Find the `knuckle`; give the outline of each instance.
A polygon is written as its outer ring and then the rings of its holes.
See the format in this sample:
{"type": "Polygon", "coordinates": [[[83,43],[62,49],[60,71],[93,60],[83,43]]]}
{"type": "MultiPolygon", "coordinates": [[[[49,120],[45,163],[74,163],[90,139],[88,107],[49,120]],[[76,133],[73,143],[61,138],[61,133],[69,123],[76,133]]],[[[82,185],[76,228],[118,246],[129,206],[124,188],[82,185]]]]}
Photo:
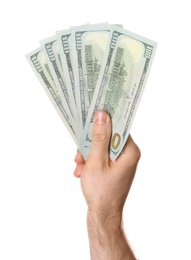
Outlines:
{"type": "Polygon", "coordinates": [[[107,134],[103,133],[94,133],[93,135],[92,142],[93,144],[97,143],[101,143],[106,142],[108,138],[107,134]]]}
{"type": "Polygon", "coordinates": [[[141,157],[141,153],[140,149],[137,145],[135,147],[135,151],[134,152],[136,160],[139,161],[141,157]]]}
{"type": "Polygon", "coordinates": [[[137,165],[141,157],[141,152],[138,146],[136,145],[134,145],[133,149],[131,151],[131,161],[133,165],[137,165]]]}

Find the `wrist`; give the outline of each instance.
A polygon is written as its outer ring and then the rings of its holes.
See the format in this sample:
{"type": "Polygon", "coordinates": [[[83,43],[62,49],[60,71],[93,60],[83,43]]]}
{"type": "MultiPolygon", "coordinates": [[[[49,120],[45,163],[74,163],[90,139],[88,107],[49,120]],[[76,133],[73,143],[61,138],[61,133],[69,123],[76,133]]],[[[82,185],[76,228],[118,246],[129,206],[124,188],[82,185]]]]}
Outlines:
{"type": "Polygon", "coordinates": [[[98,208],[94,209],[90,208],[92,209],[88,209],[87,218],[87,223],[89,227],[93,227],[95,229],[103,230],[103,232],[117,232],[121,230],[122,230],[122,211],[117,211],[112,209],[108,210],[104,208],[98,208]]]}

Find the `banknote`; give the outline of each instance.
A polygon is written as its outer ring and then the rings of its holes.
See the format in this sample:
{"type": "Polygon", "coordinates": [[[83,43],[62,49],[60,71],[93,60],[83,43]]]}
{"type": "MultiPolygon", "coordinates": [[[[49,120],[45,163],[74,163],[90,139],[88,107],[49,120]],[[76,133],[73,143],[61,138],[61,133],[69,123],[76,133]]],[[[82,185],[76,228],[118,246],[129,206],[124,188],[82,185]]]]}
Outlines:
{"type": "Polygon", "coordinates": [[[53,36],[46,39],[40,41],[42,47],[48,62],[52,75],[57,86],[62,103],[66,103],[68,106],[68,108],[66,108],[67,112],[72,114],[72,115],[75,120],[76,116],[75,113],[76,111],[73,93],[71,88],[66,85],[66,82],[64,76],[64,70],[63,65],[61,61],[60,54],[60,50],[58,49],[58,45],[57,41],[56,36],[53,36]]]}
{"type": "Polygon", "coordinates": [[[109,148],[110,157],[113,161],[119,156],[126,142],[141,98],[143,94],[157,46],[156,42],[126,30],[120,24],[111,25],[107,23],[91,24],[87,24],[60,31],[56,31],[56,35],[40,41],[41,46],[28,54],[26,56],[32,68],[45,90],[48,96],[80,151],[85,159],[87,158],[91,148],[91,133],[94,114],[98,110],[105,110],[111,116],[112,124],[112,133],[109,148]]]}
{"type": "Polygon", "coordinates": [[[60,58],[64,74],[65,81],[67,86],[67,88],[71,90],[73,94],[73,100],[76,107],[76,97],[75,80],[74,76],[72,60],[71,43],[71,30],[69,29],[67,30],[57,31],[56,33],[56,37],[59,50],[60,58]]]}
{"type": "Polygon", "coordinates": [[[114,160],[119,156],[127,140],[132,123],[135,116],[138,105],[141,99],[148,76],[156,48],[156,43],[146,38],[128,31],[122,28],[112,25],[110,29],[110,36],[103,63],[96,86],[93,98],[87,116],[83,134],[80,144],[80,149],[84,157],[87,158],[91,145],[91,128],[95,111],[100,110],[105,110],[110,114],[112,121],[112,134],[109,151],[111,159],[114,160]]]}
{"type": "Polygon", "coordinates": [[[75,64],[74,69],[76,102],[78,115],[79,125],[79,130],[81,134],[85,125],[87,115],[92,99],[100,71],[105,51],[106,51],[107,43],[109,37],[109,33],[110,27],[108,24],[99,24],[95,25],[88,25],[77,27],[71,27],[72,55],[72,63],[75,64]]]}
{"type": "Polygon", "coordinates": [[[75,143],[78,147],[78,141],[77,136],[75,132],[75,123],[73,118],[71,114],[68,114],[66,110],[66,105],[68,104],[63,104],[60,98],[58,90],[52,75],[45,55],[41,46],[33,51],[27,54],[26,57],[34,72],[39,80],[50,100],[60,117],[75,143]]]}

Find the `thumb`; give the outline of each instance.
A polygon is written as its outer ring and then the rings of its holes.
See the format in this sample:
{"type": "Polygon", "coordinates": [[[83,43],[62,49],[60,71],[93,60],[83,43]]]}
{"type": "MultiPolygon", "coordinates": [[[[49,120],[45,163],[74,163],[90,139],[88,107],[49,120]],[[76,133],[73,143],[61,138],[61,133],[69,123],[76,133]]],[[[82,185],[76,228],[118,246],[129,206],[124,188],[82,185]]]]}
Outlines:
{"type": "Polygon", "coordinates": [[[92,145],[90,153],[90,158],[96,162],[96,163],[101,162],[105,163],[105,162],[108,158],[108,148],[110,140],[111,134],[111,123],[110,116],[104,111],[101,110],[96,112],[94,117],[92,129],[92,145]]]}

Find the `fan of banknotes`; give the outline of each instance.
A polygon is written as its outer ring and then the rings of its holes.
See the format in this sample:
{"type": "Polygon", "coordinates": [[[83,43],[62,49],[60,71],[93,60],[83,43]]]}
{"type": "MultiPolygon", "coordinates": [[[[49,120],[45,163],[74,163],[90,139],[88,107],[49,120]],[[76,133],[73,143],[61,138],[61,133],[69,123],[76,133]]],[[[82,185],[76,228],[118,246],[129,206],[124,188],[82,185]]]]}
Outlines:
{"type": "Polygon", "coordinates": [[[127,140],[133,120],[145,86],[155,52],[157,44],[153,41],[124,29],[121,25],[113,25],[106,23],[101,24],[89,24],[70,28],[70,29],[56,32],[54,36],[40,41],[40,47],[26,55],[27,59],[46,92],[50,100],[56,109],[65,126],[85,159],[87,158],[91,147],[91,130],[94,114],[98,110],[104,110],[108,112],[112,120],[112,135],[109,150],[111,159],[114,160],[119,156],[127,140]]]}

